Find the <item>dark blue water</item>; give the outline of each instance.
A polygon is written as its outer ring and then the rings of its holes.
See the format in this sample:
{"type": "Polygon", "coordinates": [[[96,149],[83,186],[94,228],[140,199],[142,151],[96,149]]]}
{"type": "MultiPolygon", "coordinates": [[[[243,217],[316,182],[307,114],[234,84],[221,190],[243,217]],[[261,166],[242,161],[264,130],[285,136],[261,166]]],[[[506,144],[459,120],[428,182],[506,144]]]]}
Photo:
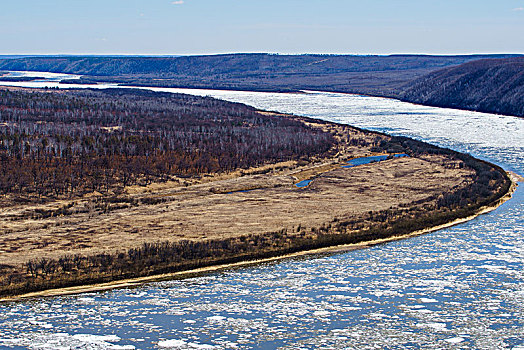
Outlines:
{"type": "Polygon", "coordinates": [[[364,157],[355,158],[348,161],[348,165],[342,167],[346,168],[349,168],[361,165],[363,165],[386,160],[390,157],[405,157],[409,155],[405,154],[396,154],[394,155],[380,155],[364,157]]]}
{"type": "Polygon", "coordinates": [[[307,187],[313,180],[311,179],[307,179],[309,180],[304,180],[299,182],[295,184],[296,187],[301,188],[307,187]]]}

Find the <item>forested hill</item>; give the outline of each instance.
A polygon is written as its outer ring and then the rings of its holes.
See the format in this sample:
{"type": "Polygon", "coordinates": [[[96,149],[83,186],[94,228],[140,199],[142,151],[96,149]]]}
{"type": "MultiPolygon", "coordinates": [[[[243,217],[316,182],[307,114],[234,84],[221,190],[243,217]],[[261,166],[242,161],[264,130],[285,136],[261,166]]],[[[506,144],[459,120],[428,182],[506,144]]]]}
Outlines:
{"type": "Polygon", "coordinates": [[[104,57],[82,56],[0,58],[0,70],[23,70],[78,74],[84,76],[79,82],[90,83],[103,81],[132,85],[173,87],[286,92],[304,90],[314,90],[353,93],[398,98],[403,100],[422,104],[520,116],[524,116],[524,55],[474,55],[452,56],[404,55],[376,56],[326,55],[226,54],[222,55],[168,57],[104,57]]]}
{"type": "Polygon", "coordinates": [[[379,56],[333,55],[308,54],[304,55],[243,54],[228,54],[222,55],[167,57],[67,57],[31,57],[0,60],[0,70],[26,70],[78,74],[85,75],[84,81],[107,81],[131,84],[177,87],[271,91],[294,91],[306,89],[369,94],[388,96],[396,96],[401,86],[407,82],[433,71],[475,60],[486,58],[507,57],[511,55],[474,55],[452,56],[403,55],[379,56]]]}
{"type": "Polygon", "coordinates": [[[407,87],[401,96],[402,99],[411,102],[434,106],[456,108],[524,117],[524,58],[509,58],[507,59],[490,59],[471,62],[455,67],[448,68],[437,71],[415,81],[407,87]]]}
{"type": "Polygon", "coordinates": [[[97,57],[91,56],[67,57],[33,57],[9,59],[0,62],[0,69],[45,71],[102,76],[109,76],[143,74],[147,74],[163,76],[178,75],[193,75],[226,74],[239,73],[247,75],[251,73],[302,73],[327,74],[335,72],[397,70],[424,68],[436,68],[460,64],[465,62],[484,58],[505,57],[501,55],[478,55],[444,56],[409,55],[371,56],[353,55],[286,55],[264,54],[225,54],[217,55],[166,57],[97,57]]]}

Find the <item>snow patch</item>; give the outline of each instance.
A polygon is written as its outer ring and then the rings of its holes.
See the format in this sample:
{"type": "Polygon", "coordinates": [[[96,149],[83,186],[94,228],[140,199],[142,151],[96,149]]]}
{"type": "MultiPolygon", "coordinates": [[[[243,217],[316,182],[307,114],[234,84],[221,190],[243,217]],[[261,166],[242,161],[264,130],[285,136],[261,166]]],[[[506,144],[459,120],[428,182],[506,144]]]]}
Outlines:
{"type": "Polygon", "coordinates": [[[312,314],[315,316],[326,316],[330,314],[330,312],[323,310],[321,311],[316,311],[312,314]]]}
{"type": "Polygon", "coordinates": [[[227,317],[219,316],[212,316],[205,318],[209,321],[214,322],[220,322],[225,320],[226,318],[227,317]]]}
{"type": "Polygon", "coordinates": [[[451,343],[459,343],[464,341],[465,339],[461,337],[452,337],[454,338],[445,339],[446,342],[451,343]]]}
{"type": "Polygon", "coordinates": [[[174,339],[170,340],[159,341],[158,346],[162,348],[167,348],[171,349],[176,348],[192,349],[203,350],[208,350],[215,349],[216,347],[212,345],[207,344],[187,343],[186,341],[174,339]]]}
{"type": "Polygon", "coordinates": [[[420,298],[420,302],[425,303],[437,303],[438,301],[438,300],[431,298],[420,298]]]}
{"type": "Polygon", "coordinates": [[[88,343],[94,343],[113,342],[117,342],[121,340],[121,338],[115,335],[101,335],[81,334],[77,334],[72,336],[75,339],[88,343]]]}
{"type": "Polygon", "coordinates": [[[170,339],[172,340],[166,340],[158,342],[158,346],[160,347],[167,348],[173,348],[182,347],[186,345],[188,343],[182,340],[170,339]]]}

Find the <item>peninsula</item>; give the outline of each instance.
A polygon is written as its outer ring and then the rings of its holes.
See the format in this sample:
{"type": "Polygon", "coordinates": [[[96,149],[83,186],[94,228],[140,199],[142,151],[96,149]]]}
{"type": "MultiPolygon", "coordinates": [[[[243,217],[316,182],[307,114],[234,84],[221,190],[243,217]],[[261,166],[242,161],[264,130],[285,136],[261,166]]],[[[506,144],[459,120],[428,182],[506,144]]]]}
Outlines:
{"type": "Polygon", "coordinates": [[[8,88],[0,90],[0,296],[12,296],[42,290],[151,276],[213,265],[273,257],[306,250],[393,237],[440,225],[473,215],[483,208],[497,203],[510,190],[511,180],[501,168],[470,156],[404,137],[394,137],[353,127],[308,118],[262,111],[243,105],[204,97],[123,89],[93,90],[69,90],[8,88]]]}

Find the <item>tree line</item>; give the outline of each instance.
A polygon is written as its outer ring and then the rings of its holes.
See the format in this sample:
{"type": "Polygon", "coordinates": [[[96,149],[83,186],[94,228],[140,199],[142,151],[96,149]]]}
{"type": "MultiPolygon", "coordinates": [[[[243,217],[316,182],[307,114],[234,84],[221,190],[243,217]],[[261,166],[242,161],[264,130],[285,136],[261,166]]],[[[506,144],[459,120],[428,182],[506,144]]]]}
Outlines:
{"type": "Polygon", "coordinates": [[[307,158],[328,152],[336,142],[331,134],[308,126],[295,119],[260,114],[252,107],[205,97],[199,97],[181,94],[157,93],[139,90],[110,89],[106,90],[30,91],[26,90],[0,90],[0,195],[31,195],[43,198],[77,195],[91,191],[110,191],[137,184],[146,185],[155,181],[165,181],[175,176],[193,176],[205,173],[223,172],[260,165],[265,163],[307,158]]]}

